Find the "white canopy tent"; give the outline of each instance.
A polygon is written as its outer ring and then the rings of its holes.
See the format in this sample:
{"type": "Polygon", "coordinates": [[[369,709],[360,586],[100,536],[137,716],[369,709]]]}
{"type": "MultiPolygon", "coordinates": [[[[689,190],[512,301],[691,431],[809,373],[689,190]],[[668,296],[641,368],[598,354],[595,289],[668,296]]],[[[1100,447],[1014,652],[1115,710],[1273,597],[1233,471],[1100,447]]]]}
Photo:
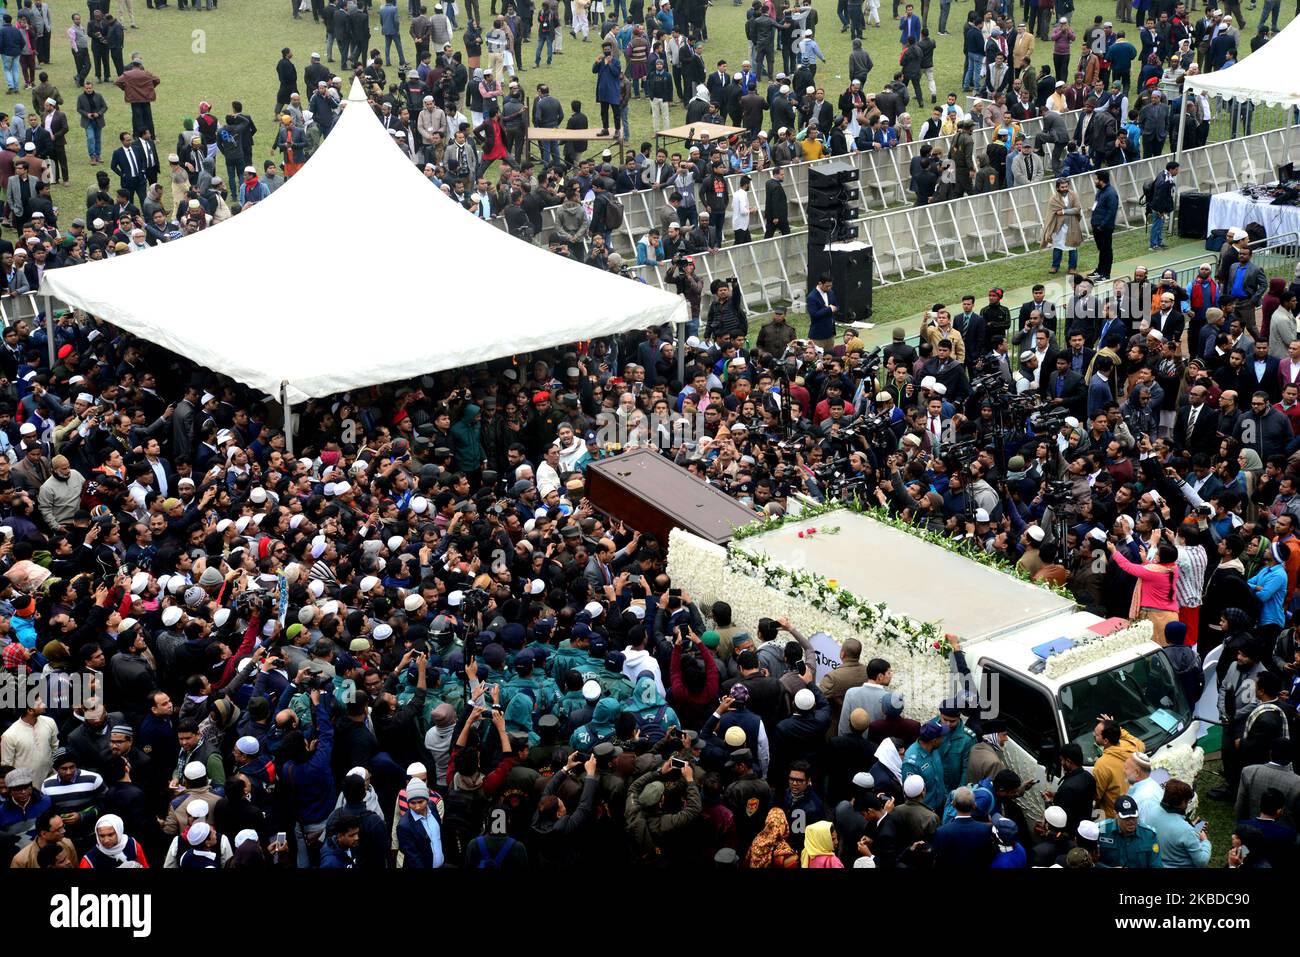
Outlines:
{"type": "Polygon", "coordinates": [[[400,150],[366,104],[361,84],[354,82],[349,102],[323,146],[299,172],[267,199],[228,221],[193,236],[140,253],[46,272],[40,291],[270,395],[290,403],[652,325],[685,322],[689,317],[685,301],[664,291],[580,264],[516,239],[461,209],[433,186],[400,150]]]}
{"type": "MultiPolygon", "coordinates": [[[[1300,28],[1300,17],[1293,20],[1257,51],[1246,56],[1229,69],[1185,77],[1184,92],[1200,92],[1229,101],[1233,100],[1280,107],[1300,108],[1300,28]]],[[[1181,156],[1186,114],[1180,111],[1176,153],[1181,156]]]]}

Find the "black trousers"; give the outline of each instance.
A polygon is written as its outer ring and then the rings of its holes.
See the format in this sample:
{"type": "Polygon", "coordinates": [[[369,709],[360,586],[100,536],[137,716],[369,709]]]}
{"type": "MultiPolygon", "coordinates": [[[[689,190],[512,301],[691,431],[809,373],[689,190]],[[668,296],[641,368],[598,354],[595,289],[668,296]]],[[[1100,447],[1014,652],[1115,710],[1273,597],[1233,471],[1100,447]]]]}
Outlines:
{"type": "Polygon", "coordinates": [[[66,143],[54,146],[51,156],[54,166],[54,175],[51,182],[56,182],[60,181],[66,184],[69,180],[69,167],[66,147],[66,143]]]}
{"type": "Polygon", "coordinates": [[[137,134],[144,129],[154,133],[152,112],[150,103],[131,103],[133,134],[137,134]]]}
{"type": "Polygon", "coordinates": [[[1072,82],[1069,74],[1070,54],[1053,54],[1054,72],[1057,80],[1064,81],[1067,85],[1072,82]]]}
{"type": "Polygon", "coordinates": [[[92,69],[91,58],[89,50],[78,50],[74,55],[75,68],[75,73],[78,86],[82,85],[87,77],[90,76],[92,69]]]}
{"type": "Polygon", "coordinates": [[[114,47],[109,50],[117,76],[121,76],[125,72],[123,58],[123,49],[120,47],[114,47]]]}
{"type": "Polygon", "coordinates": [[[790,231],[790,227],[787,220],[778,225],[768,222],[765,228],[764,239],[768,239],[779,232],[782,235],[789,235],[790,231]]]}
{"type": "Polygon", "coordinates": [[[1098,263],[1096,270],[1101,276],[1110,276],[1113,262],[1113,241],[1114,227],[1102,227],[1092,226],[1093,235],[1098,251],[1098,263]]]}
{"type": "Polygon", "coordinates": [[[111,82],[110,72],[109,53],[106,45],[91,42],[96,80],[100,82],[111,82]]]}

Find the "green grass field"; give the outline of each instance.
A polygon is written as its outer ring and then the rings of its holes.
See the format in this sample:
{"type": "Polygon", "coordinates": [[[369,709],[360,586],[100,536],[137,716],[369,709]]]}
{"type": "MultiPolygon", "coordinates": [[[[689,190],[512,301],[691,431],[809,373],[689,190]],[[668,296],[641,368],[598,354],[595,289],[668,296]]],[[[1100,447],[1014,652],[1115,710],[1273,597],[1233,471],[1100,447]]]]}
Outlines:
{"type": "MultiPolygon", "coordinates": [[[[291,20],[290,0],[221,0],[219,10],[146,9],[142,0],[133,0],[137,30],[127,30],[126,55],[139,50],[148,68],[163,78],[154,112],[158,143],[164,157],[174,146],[183,118],[196,116],[199,101],[208,100],[222,117],[233,99],[241,100],[260,128],[257,144],[258,159],[271,158],[274,100],[277,88],[275,69],[281,47],[291,46],[301,72],[313,50],[324,54],[324,30],[305,14],[302,20],[291,20]]],[[[81,214],[85,189],[95,181],[76,116],[72,60],[63,35],[72,9],[84,12],[80,4],[56,7],[50,78],[62,92],[72,128],[67,146],[72,167],[72,187],[55,189],[55,201],[65,207],[64,220],[81,214]]],[[[566,106],[571,98],[581,99],[598,124],[591,67],[598,46],[566,36],[563,51],[550,67],[533,68],[533,46],[525,43],[521,84],[530,93],[537,82],[545,81],[566,106]]],[[[748,54],[743,29],[745,7],[718,0],[708,13],[709,40],[702,50],[707,65],[726,57],[734,70],[748,54]]],[[[832,3],[820,0],[818,39],[828,62],[819,68],[818,79],[833,101],[845,88],[850,35],[840,32],[832,3]]],[[[937,36],[936,79],[940,99],[949,90],[959,90],[963,62],[960,29],[971,4],[953,3],[948,24],[951,36],[937,36]]],[[[882,26],[867,31],[866,46],[876,64],[868,85],[878,90],[895,69],[899,51],[897,27],[887,2],[881,5],[882,26]]],[[[105,135],[110,144],[129,123],[129,110],[116,87],[102,88],[110,109],[105,135]]],[[[651,138],[649,102],[639,99],[631,104],[631,132],[634,145],[651,138]]],[[[1108,0],[1078,0],[1074,21],[1079,31],[1098,14],[1112,16],[1115,8],[1108,0]]],[[[399,0],[407,56],[414,55],[406,30],[407,2],[399,0]]],[[[373,47],[382,47],[377,10],[372,10],[373,47]]],[[[1039,44],[1035,63],[1049,62],[1050,44],[1039,44]]],[[[938,3],[931,10],[930,30],[937,35],[938,3]]],[[[674,123],[685,119],[680,105],[671,114],[674,123]]],[[[113,12],[126,20],[125,9],[118,0],[113,12]]],[[[913,110],[918,127],[926,112],[913,110]]],[[[388,80],[398,81],[395,62],[388,80]]],[[[491,0],[480,0],[485,16],[491,0]]],[[[1282,22],[1289,21],[1293,11],[1285,9],[1282,22]]],[[[29,91],[21,96],[30,108],[29,91]]],[[[461,49],[459,32],[452,40],[461,49]]]]}

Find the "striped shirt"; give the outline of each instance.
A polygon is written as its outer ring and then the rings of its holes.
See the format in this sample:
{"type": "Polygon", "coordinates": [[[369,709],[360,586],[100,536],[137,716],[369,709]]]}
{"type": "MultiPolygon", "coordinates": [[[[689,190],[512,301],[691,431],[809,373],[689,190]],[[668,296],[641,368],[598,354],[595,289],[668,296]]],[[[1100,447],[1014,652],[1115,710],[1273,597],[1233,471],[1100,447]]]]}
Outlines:
{"type": "Polygon", "coordinates": [[[65,783],[57,774],[47,778],[41,786],[41,791],[51,800],[53,812],[62,814],[79,813],[84,817],[93,815],[105,794],[105,785],[101,775],[93,771],[78,769],[72,780],[65,783]]]}
{"type": "Polygon", "coordinates": [[[1198,545],[1190,547],[1179,547],[1177,563],[1179,571],[1176,591],[1179,606],[1183,608],[1198,608],[1202,605],[1204,586],[1204,578],[1207,565],[1207,557],[1204,547],[1198,545]]]}

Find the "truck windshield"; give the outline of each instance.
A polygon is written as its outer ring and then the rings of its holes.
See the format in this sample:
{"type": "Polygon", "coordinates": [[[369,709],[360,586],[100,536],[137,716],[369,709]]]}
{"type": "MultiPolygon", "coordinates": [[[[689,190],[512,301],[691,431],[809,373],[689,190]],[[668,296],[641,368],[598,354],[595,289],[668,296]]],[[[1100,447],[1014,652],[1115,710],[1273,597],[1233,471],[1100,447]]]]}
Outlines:
{"type": "Polygon", "coordinates": [[[1060,702],[1068,739],[1081,745],[1087,764],[1101,753],[1094,742],[1093,731],[1100,713],[1111,715],[1127,731],[1144,742],[1149,754],[1182,732],[1192,720],[1191,712],[1166,656],[1157,651],[1108,671],[1091,676],[1064,686],[1060,692],[1060,702]]]}

